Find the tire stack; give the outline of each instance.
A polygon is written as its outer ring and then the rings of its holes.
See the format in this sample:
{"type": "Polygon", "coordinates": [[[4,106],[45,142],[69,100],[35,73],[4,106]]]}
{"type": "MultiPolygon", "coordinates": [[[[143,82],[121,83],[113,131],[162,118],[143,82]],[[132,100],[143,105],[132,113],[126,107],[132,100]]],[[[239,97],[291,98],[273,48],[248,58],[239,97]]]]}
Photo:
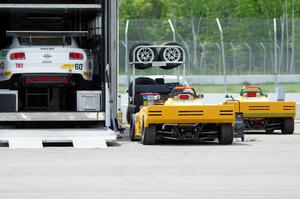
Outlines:
{"type": "Polygon", "coordinates": [[[166,62],[166,66],[161,66],[162,69],[169,70],[177,67],[181,65],[181,63],[177,63],[183,61],[184,52],[183,51],[181,45],[175,42],[168,42],[161,45],[164,47],[158,48],[151,47],[151,43],[139,43],[131,47],[129,55],[129,61],[135,63],[135,68],[138,69],[142,70],[147,69],[152,67],[152,63],[155,62],[166,62]]]}

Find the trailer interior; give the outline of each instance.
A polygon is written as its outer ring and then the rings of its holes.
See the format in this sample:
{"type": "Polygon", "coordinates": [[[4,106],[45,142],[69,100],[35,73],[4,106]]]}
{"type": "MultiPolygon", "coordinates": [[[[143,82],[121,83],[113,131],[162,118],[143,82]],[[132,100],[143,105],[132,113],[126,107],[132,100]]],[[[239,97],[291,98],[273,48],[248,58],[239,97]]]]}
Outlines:
{"type": "Polygon", "coordinates": [[[75,85],[66,87],[53,85],[25,87],[5,88],[5,84],[0,85],[2,90],[9,89],[17,91],[17,111],[0,111],[2,116],[8,118],[6,121],[28,121],[25,116],[31,117],[30,122],[41,121],[61,121],[86,122],[105,121],[105,116],[107,99],[105,96],[107,85],[106,81],[109,77],[112,82],[114,78],[108,75],[113,73],[111,68],[107,73],[107,66],[110,62],[110,38],[112,33],[110,31],[110,20],[108,20],[110,0],[42,0],[38,1],[34,0],[2,0],[0,3],[0,49],[5,49],[11,44],[12,39],[6,36],[6,31],[12,30],[17,31],[88,31],[88,36],[75,38],[80,48],[86,49],[93,54],[93,58],[94,72],[92,81],[81,81],[75,85]],[[78,110],[78,91],[93,92],[100,93],[96,103],[100,103],[100,110],[78,110]],[[19,115],[16,113],[22,113],[23,115],[19,115]]]}

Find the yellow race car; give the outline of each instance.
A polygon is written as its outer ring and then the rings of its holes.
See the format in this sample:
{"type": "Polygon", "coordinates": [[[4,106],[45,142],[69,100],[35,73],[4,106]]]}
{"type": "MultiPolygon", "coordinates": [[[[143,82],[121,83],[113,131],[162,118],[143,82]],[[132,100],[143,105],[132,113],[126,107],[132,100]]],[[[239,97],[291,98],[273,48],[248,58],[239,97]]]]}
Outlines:
{"type": "MultiPolygon", "coordinates": [[[[194,140],[192,141],[203,140],[212,141],[217,138],[220,144],[227,145],[232,144],[234,137],[241,136],[240,132],[235,132],[235,109],[234,104],[204,105],[202,101],[203,95],[197,95],[195,91],[192,87],[175,87],[171,95],[163,104],[152,102],[146,106],[142,107],[138,113],[134,116],[135,118],[131,120],[130,136],[131,140],[140,140],[145,145],[153,145],[159,137],[160,139],[179,140],[194,140]]],[[[153,100],[153,96],[149,97],[149,98],[153,100]]],[[[143,97],[147,99],[148,97],[143,97]]]]}
{"type": "Polygon", "coordinates": [[[225,104],[235,104],[235,112],[239,112],[243,115],[244,125],[244,131],[255,130],[264,130],[271,133],[276,130],[280,130],[284,134],[293,134],[294,130],[294,121],[296,113],[296,102],[271,101],[269,100],[267,95],[263,93],[262,89],[257,86],[245,86],[241,91],[239,97],[235,100],[228,100],[225,104]]]}

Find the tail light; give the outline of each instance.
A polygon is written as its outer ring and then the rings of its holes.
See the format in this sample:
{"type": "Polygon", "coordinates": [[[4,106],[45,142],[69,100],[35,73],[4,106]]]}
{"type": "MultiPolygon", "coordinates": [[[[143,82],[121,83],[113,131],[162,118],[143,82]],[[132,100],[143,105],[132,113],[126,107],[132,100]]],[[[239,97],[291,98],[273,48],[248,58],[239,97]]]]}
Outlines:
{"type": "Polygon", "coordinates": [[[70,54],[69,52],[69,59],[72,60],[83,60],[83,56],[84,57],[82,53],[71,52],[70,54]]]}
{"type": "Polygon", "coordinates": [[[10,55],[10,59],[13,60],[25,60],[25,53],[23,52],[14,52],[16,53],[11,53],[10,55]]]}
{"type": "Polygon", "coordinates": [[[183,94],[185,95],[179,95],[179,99],[183,100],[187,100],[191,97],[188,95],[187,95],[183,94]]]}

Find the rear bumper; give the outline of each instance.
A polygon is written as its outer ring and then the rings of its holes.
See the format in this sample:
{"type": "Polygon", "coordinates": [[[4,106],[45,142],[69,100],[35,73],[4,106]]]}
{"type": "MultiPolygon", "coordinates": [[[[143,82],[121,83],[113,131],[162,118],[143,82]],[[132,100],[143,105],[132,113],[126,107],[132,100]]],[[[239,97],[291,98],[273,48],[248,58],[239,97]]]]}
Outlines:
{"type": "Polygon", "coordinates": [[[151,124],[193,124],[208,123],[221,124],[228,123],[234,125],[235,116],[234,109],[234,105],[203,105],[199,106],[151,106],[143,108],[141,111],[144,118],[144,124],[146,128],[151,124]]]}
{"type": "MultiPolygon", "coordinates": [[[[54,74],[49,73],[45,73],[43,74],[40,73],[36,74],[15,74],[10,77],[11,78],[2,82],[6,82],[6,85],[11,88],[12,87],[15,89],[21,87],[28,87],[35,86],[40,87],[57,86],[59,87],[64,86],[72,86],[80,84],[83,81],[90,81],[85,79],[84,79],[82,75],[80,74],[60,74],[52,73],[54,74]]],[[[1,79],[0,77],[0,81],[1,83],[1,79]]]]}
{"type": "Polygon", "coordinates": [[[9,80],[14,76],[35,76],[39,75],[46,76],[56,76],[54,75],[63,76],[67,76],[78,75],[82,77],[83,79],[87,80],[91,80],[92,78],[92,73],[88,72],[89,71],[75,72],[62,71],[56,72],[52,71],[38,72],[33,72],[35,71],[30,72],[26,72],[22,73],[23,72],[18,71],[18,73],[16,73],[12,71],[5,71],[1,72],[0,70],[0,81],[5,81],[9,80]]]}

